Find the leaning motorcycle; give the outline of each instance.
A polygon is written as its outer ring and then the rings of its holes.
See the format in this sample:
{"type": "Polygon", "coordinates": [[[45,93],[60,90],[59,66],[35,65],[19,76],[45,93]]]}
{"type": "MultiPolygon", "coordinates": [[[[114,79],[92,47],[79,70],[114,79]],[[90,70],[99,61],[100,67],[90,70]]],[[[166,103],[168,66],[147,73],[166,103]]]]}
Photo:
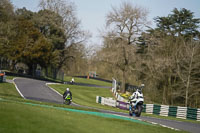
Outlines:
{"type": "Polygon", "coordinates": [[[142,91],[142,87],[141,87],[135,91],[129,99],[129,115],[131,116],[135,115],[136,117],[140,117],[141,113],[143,109],[143,104],[144,100],[142,91]]]}
{"type": "Polygon", "coordinates": [[[66,97],[65,98],[65,104],[70,105],[72,100],[72,99],[69,93],[68,93],[66,97]]]}

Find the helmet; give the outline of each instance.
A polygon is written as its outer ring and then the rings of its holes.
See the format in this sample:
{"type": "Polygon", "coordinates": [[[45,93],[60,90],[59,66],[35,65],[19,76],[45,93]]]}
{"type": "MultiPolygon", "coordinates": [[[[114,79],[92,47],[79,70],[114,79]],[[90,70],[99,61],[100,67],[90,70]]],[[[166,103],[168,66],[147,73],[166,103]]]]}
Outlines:
{"type": "Polygon", "coordinates": [[[69,91],[69,88],[65,89],[68,91],[69,91]]]}

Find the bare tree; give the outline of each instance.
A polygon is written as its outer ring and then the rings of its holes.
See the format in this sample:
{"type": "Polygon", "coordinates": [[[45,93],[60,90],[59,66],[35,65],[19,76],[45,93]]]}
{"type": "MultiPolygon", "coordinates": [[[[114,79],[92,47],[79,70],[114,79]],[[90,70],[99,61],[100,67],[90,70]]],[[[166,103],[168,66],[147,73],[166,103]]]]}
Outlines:
{"type": "Polygon", "coordinates": [[[191,100],[194,96],[199,96],[200,92],[200,88],[199,90],[200,84],[199,76],[200,72],[199,70],[200,66],[200,47],[199,42],[190,41],[188,42],[182,41],[182,44],[177,52],[176,59],[177,71],[178,77],[179,77],[181,82],[179,86],[180,90],[179,91],[179,96],[184,98],[185,100],[185,106],[192,105],[192,102],[194,102],[194,100],[191,100]],[[190,99],[191,102],[189,102],[190,99]]]}
{"type": "Polygon", "coordinates": [[[124,92],[125,90],[125,84],[127,79],[127,75],[130,71],[130,67],[134,65],[135,61],[134,57],[135,57],[136,46],[134,45],[137,43],[137,39],[142,32],[144,27],[145,27],[148,22],[147,19],[147,13],[148,13],[144,8],[136,6],[133,6],[132,3],[128,2],[123,2],[119,8],[112,8],[112,11],[109,12],[107,16],[106,25],[109,30],[107,34],[104,37],[105,42],[104,47],[105,51],[109,51],[109,53],[106,53],[105,57],[107,58],[107,62],[112,64],[120,70],[121,70],[122,74],[122,90],[120,91],[124,92]]]}
{"type": "Polygon", "coordinates": [[[146,67],[145,68],[143,71],[144,75],[145,78],[148,83],[148,88],[152,88],[153,89],[149,91],[151,91],[155,90],[155,95],[156,93],[157,97],[162,94],[162,103],[165,104],[173,104],[173,94],[172,96],[173,90],[173,86],[174,80],[176,76],[174,71],[176,67],[175,60],[175,55],[177,50],[177,46],[175,41],[174,41],[173,37],[167,36],[169,37],[161,38],[163,39],[154,38],[154,39],[156,43],[154,45],[152,42],[149,44],[148,45],[148,51],[146,55],[148,57],[143,61],[143,65],[144,63],[146,67]]]}

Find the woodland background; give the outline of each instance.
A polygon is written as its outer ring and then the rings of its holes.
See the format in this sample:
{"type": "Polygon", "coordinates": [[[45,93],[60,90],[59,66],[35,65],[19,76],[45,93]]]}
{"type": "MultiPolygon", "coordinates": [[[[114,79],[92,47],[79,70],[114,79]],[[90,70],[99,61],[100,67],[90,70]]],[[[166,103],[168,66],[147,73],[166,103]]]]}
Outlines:
{"type": "Polygon", "coordinates": [[[19,69],[23,69],[24,72],[30,75],[36,75],[36,70],[41,69],[47,77],[50,71],[54,71],[54,78],[61,71],[69,76],[87,75],[89,71],[96,71],[100,78],[110,79],[113,77],[121,82],[121,92],[125,92],[125,83],[136,85],[145,84],[144,92],[145,100],[154,103],[195,107],[200,108],[200,29],[200,19],[195,17],[193,12],[184,8],[180,9],[175,8],[170,12],[168,16],[163,17],[155,16],[154,22],[157,24],[155,28],[149,27],[149,23],[147,19],[148,12],[144,7],[135,6],[131,3],[127,2],[122,2],[119,7],[113,7],[111,11],[107,13],[106,20],[106,27],[101,32],[103,43],[100,48],[95,46],[87,47],[87,41],[90,37],[90,33],[81,29],[81,21],[77,18],[75,5],[70,2],[51,0],[41,0],[39,5],[40,9],[37,13],[30,11],[25,8],[19,9],[15,9],[9,0],[0,0],[0,69],[19,72],[19,69]]]}

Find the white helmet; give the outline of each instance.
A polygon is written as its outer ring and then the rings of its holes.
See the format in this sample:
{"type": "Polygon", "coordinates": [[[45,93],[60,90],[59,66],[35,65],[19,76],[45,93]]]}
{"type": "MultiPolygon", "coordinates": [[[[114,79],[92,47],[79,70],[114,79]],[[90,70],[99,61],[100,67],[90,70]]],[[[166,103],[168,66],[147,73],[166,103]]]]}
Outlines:
{"type": "Polygon", "coordinates": [[[65,89],[68,91],[69,91],[69,88],[65,89]]]}

